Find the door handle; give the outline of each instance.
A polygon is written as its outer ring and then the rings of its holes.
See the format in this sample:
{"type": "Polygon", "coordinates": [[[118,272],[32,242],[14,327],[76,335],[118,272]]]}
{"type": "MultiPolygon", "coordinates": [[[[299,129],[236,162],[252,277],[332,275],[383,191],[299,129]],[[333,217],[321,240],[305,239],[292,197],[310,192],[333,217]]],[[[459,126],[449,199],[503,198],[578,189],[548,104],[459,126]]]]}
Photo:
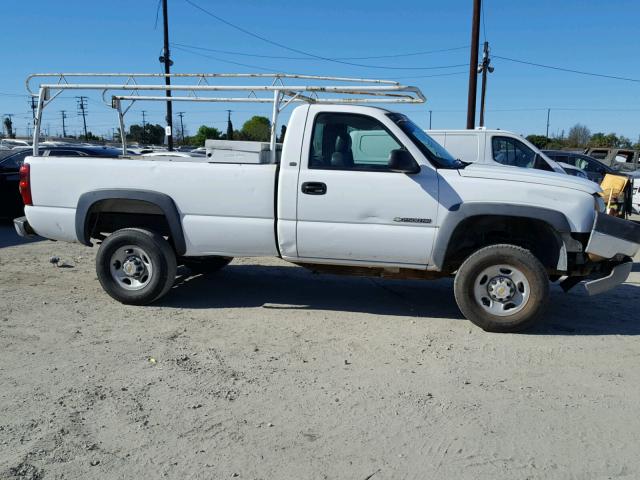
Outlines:
{"type": "Polygon", "coordinates": [[[326,194],[327,188],[326,184],[321,182],[304,182],[301,187],[302,193],[312,195],[322,195],[326,194]]]}

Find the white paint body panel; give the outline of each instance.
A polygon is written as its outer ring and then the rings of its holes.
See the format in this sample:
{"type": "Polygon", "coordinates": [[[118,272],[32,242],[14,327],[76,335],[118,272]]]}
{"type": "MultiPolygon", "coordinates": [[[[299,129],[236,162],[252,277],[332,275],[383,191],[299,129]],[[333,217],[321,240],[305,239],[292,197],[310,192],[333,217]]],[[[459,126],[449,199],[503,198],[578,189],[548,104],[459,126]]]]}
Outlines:
{"type": "MultiPolygon", "coordinates": [[[[513,167],[472,165],[462,170],[436,170],[402,131],[386,115],[386,110],[352,105],[303,105],[293,110],[282,150],[280,166],[265,164],[208,163],[206,159],[185,162],[153,159],[115,159],[68,157],[29,157],[32,193],[35,205],[25,209],[31,227],[40,235],[57,240],[76,241],[75,212],[80,195],[90,191],[108,189],[133,189],[160,192],[173,198],[180,215],[189,255],[261,256],[278,254],[290,261],[356,265],[428,268],[439,227],[456,204],[474,202],[535,206],[563,212],[576,232],[590,232],[594,216],[593,195],[598,187],[591,182],[565,175],[513,167]],[[421,172],[412,176],[399,173],[307,169],[313,118],[322,111],[362,114],[376,118],[403,144],[421,166],[421,172]],[[301,184],[306,181],[317,181],[327,184],[326,195],[301,194],[301,184]],[[425,223],[404,223],[401,218],[424,219],[425,223]]],[[[483,147],[480,141],[477,148],[480,156],[483,147]]]]}
{"type": "Polygon", "coordinates": [[[188,255],[207,255],[221,253],[232,255],[277,255],[274,232],[274,194],[276,165],[209,164],[205,162],[176,162],[145,159],[121,159],[66,157],[47,158],[43,157],[28,157],[26,161],[31,165],[31,178],[34,206],[26,216],[37,233],[52,239],[77,241],[74,224],[68,226],[64,233],[55,234],[58,214],[52,209],[47,215],[39,207],[65,209],[73,218],[79,197],[85,192],[104,189],[134,189],[161,192],[173,198],[182,219],[188,255]]]}
{"type": "Polygon", "coordinates": [[[498,166],[505,166],[493,160],[492,143],[492,138],[496,136],[512,138],[521,142],[541,156],[554,172],[565,174],[566,173],[558,163],[550,159],[535,146],[521,136],[511,132],[502,130],[494,130],[479,129],[475,130],[427,130],[427,133],[450,152],[453,156],[467,162],[484,164],[498,166]]]}

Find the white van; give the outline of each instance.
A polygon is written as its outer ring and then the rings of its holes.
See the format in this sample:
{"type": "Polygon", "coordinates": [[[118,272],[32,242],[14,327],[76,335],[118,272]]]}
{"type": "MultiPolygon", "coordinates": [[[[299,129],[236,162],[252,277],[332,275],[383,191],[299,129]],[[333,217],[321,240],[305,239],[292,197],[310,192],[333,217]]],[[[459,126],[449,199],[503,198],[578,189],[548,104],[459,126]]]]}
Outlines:
{"type": "Polygon", "coordinates": [[[535,146],[522,137],[514,133],[502,130],[491,130],[480,128],[473,130],[427,130],[428,134],[454,156],[465,162],[489,164],[496,164],[526,168],[532,168],[562,173],[566,173],[558,163],[550,159],[535,146]]]}

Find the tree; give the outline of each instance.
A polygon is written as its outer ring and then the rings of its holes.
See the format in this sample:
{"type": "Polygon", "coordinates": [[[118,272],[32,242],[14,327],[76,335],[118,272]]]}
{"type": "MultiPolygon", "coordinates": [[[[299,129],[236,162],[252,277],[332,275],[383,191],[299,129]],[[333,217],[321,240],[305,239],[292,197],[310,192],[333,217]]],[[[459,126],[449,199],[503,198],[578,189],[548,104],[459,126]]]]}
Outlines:
{"type": "Polygon", "coordinates": [[[618,138],[615,133],[606,134],[599,132],[592,135],[588,145],[592,147],[597,147],[614,148],[618,146],[620,142],[618,138]]]}
{"type": "Polygon", "coordinates": [[[567,147],[584,147],[588,144],[591,137],[591,133],[589,129],[584,125],[577,123],[570,129],[567,138],[567,147]]]}
{"type": "Polygon", "coordinates": [[[627,137],[626,137],[622,135],[618,138],[618,145],[616,145],[620,148],[632,148],[632,144],[631,140],[627,137]]]}
{"type": "Polygon", "coordinates": [[[138,143],[154,144],[158,145],[163,143],[165,134],[164,126],[156,124],[146,124],[143,129],[141,125],[135,124],[130,126],[129,132],[127,135],[127,139],[138,143]]]}
{"type": "Polygon", "coordinates": [[[549,138],[543,135],[537,135],[533,134],[528,136],[525,138],[539,149],[543,149],[545,148],[550,144],[552,140],[549,138]]]}
{"type": "Polygon", "coordinates": [[[7,116],[4,120],[4,126],[6,130],[8,139],[9,138],[15,138],[15,134],[13,131],[13,127],[11,118],[7,116]]]}
{"type": "Polygon", "coordinates": [[[203,125],[199,127],[199,128],[195,136],[190,138],[190,143],[194,145],[200,146],[204,146],[207,139],[221,139],[221,133],[218,129],[214,127],[210,127],[203,125]]]}
{"type": "Polygon", "coordinates": [[[240,131],[247,140],[256,141],[269,141],[270,139],[271,124],[268,118],[261,116],[253,116],[252,118],[245,122],[240,131]]]}

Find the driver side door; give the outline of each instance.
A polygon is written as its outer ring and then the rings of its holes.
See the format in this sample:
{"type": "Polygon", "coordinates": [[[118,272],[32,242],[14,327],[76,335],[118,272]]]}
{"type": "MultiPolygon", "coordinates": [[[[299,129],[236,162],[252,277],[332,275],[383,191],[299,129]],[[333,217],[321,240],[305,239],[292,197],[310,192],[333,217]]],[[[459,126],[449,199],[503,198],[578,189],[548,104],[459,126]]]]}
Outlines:
{"type": "Polygon", "coordinates": [[[298,256],[311,262],[378,266],[391,265],[418,268],[425,268],[429,261],[435,233],[438,192],[438,174],[419,154],[404,135],[392,122],[362,114],[314,111],[312,106],[307,121],[298,186],[296,237],[298,256]],[[420,172],[413,174],[393,172],[387,167],[391,150],[407,149],[421,165],[420,172]]]}

